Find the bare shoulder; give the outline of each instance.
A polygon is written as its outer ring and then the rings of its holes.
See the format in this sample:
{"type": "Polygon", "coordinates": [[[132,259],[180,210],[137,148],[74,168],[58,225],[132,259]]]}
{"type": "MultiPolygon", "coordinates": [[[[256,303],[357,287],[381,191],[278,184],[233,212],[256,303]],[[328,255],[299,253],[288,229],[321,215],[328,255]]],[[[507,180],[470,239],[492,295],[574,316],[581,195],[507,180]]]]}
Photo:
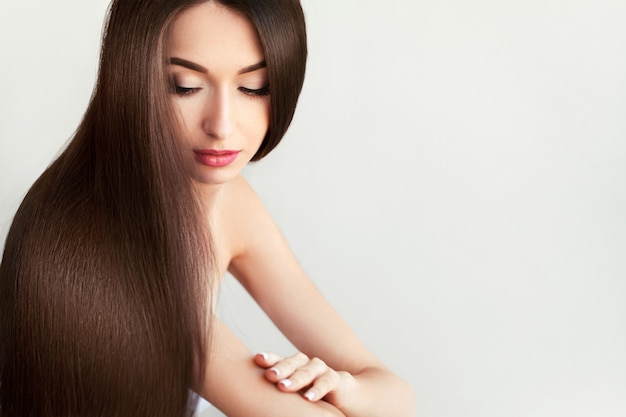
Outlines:
{"type": "Polygon", "coordinates": [[[244,177],[238,176],[225,185],[213,218],[219,223],[214,226],[218,228],[223,241],[228,246],[231,259],[240,255],[249,248],[256,235],[261,231],[274,227],[274,223],[259,197],[244,177]]]}
{"type": "Polygon", "coordinates": [[[245,214],[249,216],[251,213],[258,212],[259,209],[264,209],[261,200],[245,178],[242,176],[238,176],[225,184],[220,198],[219,209],[222,218],[226,215],[239,217],[245,214]]]}

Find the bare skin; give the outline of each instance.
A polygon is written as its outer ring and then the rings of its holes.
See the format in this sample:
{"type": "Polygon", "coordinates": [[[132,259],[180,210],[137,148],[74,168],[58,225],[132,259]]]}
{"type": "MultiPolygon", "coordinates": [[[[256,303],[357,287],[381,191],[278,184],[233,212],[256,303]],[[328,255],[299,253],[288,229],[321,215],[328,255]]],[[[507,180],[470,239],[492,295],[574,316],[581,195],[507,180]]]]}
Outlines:
{"type": "Polygon", "coordinates": [[[386,368],[361,342],[318,291],[300,267],[282,235],[259,199],[240,173],[259,147],[268,128],[271,94],[267,93],[267,76],[262,49],[254,28],[247,19],[213,2],[205,2],[182,13],[174,22],[168,44],[169,72],[177,87],[171,94],[172,102],[179,108],[181,123],[187,135],[180,141],[188,160],[188,169],[198,188],[209,219],[220,277],[229,271],[247,290],[283,333],[300,351],[288,359],[270,353],[253,355],[217,317],[212,320],[213,344],[205,386],[196,388],[200,394],[229,416],[288,416],[409,417],[414,415],[414,399],[410,387],[386,368]],[[227,163],[216,152],[233,151],[235,158],[227,163]]]}
{"type": "MultiPolygon", "coordinates": [[[[215,225],[212,230],[219,248],[220,261],[238,279],[291,342],[298,348],[301,354],[285,360],[271,353],[253,356],[222,323],[217,327],[215,335],[216,350],[210,362],[207,390],[200,393],[230,416],[258,414],[235,413],[229,414],[230,407],[247,407],[241,400],[256,394],[263,405],[272,406],[295,396],[300,401],[281,410],[287,415],[307,415],[305,406],[333,404],[335,410],[317,410],[313,412],[342,412],[336,415],[356,416],[413,416],[414,401],[409,386],[390,372],[367,350],[336,312],[320,294],[301,269],[281,234],[258,198],[243,178],[239,177],[228,183],[214,202],[212,219],[215,225]],[[224,385],[234,388],[216,391],[216,385],[224,385]],[[279,382],[286,379],[293,381],[289,387],[279,382]],[[273,385],[270,393],[265,387],[269,382],[273,385]],[[273,400],[275,393],[286,396],[273,400]],[[310,386],[301,395],[299,389],[310,386]],[[310,399],[305,396],[311,392],[315,395],[310,399]]],[[[252,401],[251,412],[259,403],[252,401]]]]}

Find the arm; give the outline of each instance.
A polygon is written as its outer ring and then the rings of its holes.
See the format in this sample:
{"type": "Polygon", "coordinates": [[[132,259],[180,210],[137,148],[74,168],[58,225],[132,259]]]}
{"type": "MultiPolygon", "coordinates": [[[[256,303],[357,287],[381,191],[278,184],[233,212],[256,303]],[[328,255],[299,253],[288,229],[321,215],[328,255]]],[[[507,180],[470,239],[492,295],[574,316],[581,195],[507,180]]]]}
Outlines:
{"type": "Polygon", "coordinates": [[[301,351],[312,358],[320,358],[335,371],[348,373],[353,380],[335,403],[348,417],[384,416],[388,417],[412,416],[414,412],[414,400],[412,391],[408,384],[389,371],[367,350],[348,326],[317,290],[302,270],[281,234],[258,198],[242,179],[234,203],[230,208],[234,222],[230,225],[235,235],[241,237],[235,246],[229,270],[237,278],[290,341],[301,351]]]}
{"type": "Polygon", "coordinates": [[[291,417],[295,416],[310,417],[344,417],[342,413],[333,406],[325,402],[315,403],[309,403],[296,394],[286,394],[282,393],[264,379],[262,372],[253,362],[251,353],[233,333],[218,319],[214,318],[212,322],[212,341],[211,358],[208,362],[208,366],[205,383],[197,392],[223,412],[230,417],[260,417],[264,416],[279,417],[291,417]]]}

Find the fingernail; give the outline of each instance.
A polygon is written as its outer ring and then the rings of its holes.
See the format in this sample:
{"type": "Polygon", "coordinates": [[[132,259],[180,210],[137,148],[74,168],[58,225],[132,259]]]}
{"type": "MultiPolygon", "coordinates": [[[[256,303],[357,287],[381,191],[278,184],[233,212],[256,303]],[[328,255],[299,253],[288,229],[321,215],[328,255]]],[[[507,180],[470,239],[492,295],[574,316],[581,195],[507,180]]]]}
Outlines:
{"type": "Polygon", "coordinates": [[[280,383],[283,387],[287,388],[291,386],[293,384],[291,380],[287,379],[282,379],[284,380],[279,381],[279,385],[280,383]]]}
{"type": "Polygon", "coordinates": [[[257,354],[260,355],[261,355],[265,361],[268,361],[269,357],[267,353],[263,352],[257,354]]]}
{"type": "Polygon", "coordinates": [[[270,368],[269,371],[270,372],[274,374],[276,376],[280,375],[279,374],[279,370],[275,368],[270,368]]]}
{"type": "Polygon", "coordinates": [[[315,394],[313,391],[309,391],[304,395],[307,400],[312,401],[313,401],[316,395],[315,394]]]}

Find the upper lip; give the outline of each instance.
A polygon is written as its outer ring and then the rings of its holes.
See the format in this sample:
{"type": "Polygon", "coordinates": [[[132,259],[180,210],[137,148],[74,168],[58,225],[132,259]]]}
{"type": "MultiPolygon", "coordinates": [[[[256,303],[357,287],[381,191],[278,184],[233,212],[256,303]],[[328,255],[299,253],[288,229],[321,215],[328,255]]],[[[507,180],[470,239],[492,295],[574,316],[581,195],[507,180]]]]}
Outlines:
{"type": "Polygon", "coordinates": [[[195,152],[201,154],[218,156],[231,154],[239,152],[238,150],[219,150],[207,149],[204,149],[200,150],[195,150],[195,152]]]}

